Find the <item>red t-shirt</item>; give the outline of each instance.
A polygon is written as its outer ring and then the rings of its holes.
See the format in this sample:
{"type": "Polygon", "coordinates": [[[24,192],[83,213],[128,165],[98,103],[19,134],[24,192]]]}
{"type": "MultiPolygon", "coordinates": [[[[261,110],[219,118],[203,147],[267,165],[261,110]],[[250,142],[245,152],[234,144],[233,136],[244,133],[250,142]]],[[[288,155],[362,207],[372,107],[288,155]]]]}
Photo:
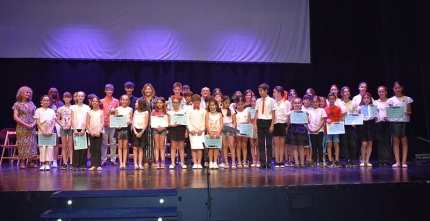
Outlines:
{"type": "Polygon", "coordinates": [[[333,122],[339,122],[342,115],[341,110],[341,108],[337,106],[333,106],[333,107],[328,106],[323,109],[326,111],[327,116],[327,120],[329,119],[333,122]]]}

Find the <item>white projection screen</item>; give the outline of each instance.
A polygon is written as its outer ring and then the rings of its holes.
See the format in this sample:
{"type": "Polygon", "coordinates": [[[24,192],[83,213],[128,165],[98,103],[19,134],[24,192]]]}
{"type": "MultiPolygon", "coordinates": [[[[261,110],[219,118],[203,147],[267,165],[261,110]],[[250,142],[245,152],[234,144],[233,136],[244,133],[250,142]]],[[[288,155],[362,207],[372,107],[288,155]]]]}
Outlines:
{"type": "Polygon", "coordinates": [[[96,59],[192,61],[246,62],[303,63],[310,63],[309,0],[303,0],[36,0],[0,0],[0,58],[39,58],[62,59],[96,59]]]}

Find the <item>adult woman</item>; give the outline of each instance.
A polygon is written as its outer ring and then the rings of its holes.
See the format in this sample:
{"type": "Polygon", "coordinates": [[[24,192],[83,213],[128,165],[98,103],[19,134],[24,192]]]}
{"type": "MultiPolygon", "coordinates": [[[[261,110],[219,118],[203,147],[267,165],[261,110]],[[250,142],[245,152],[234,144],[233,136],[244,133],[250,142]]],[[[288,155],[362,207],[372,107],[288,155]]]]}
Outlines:
{"type": "MultiPolygon", "coordinates": [[[[147,109],[150,114],[153,109],[155,109],[157,98],[156,96],[156,92],[153,86],[149,83],[148,83],[143,86],[143,87],[141,92],[143,96],[141,97],[146,100],[147,105],[147,109]]],[[[148,168],[149,166],[148,160],[151,159],[152,165],[154,168],[158,165],[155,164],[154,151],[154,141],[152,133],[146,133],[147,137],[147,147],[144,151],[144,158],[147,162],[144,162],[144,167],[148,168]]],[[[147,131],[151,131],[151,127],[149,122],[148,125],[147,131]]]]}
{"type": "Polygon", "coordinates": [[[13,111],[13,119],[17,122],[16,129],[16,141],[19,155],[20,159],[20,167],[21,169],[25,168],[25,159],[30,159],[27,166],[30,168],[35,168],[37,167],[32,161],[33,158],[37,156],[37,147],[36,132],[35,128],[36,122],[34,118],[36,107],[31,100],[33,92],[30,87],[24,86],[17,91],[16,97],[16,101],[12,107],[13,111]]]}

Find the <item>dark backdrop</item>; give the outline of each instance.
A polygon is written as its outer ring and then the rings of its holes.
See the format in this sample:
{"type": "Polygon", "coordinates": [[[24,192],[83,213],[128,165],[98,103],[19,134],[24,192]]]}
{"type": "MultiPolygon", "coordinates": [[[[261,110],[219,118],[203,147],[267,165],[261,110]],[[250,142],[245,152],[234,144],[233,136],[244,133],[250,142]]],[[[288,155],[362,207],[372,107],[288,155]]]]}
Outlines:
{"type": "Polygon", "coordinates": [[[420,137],[429,138],[429,109],[430,57],[430,34],[429,0],[310,0],[311,40],[311,64],[245,63],[185,62],[163,61],[144,61],[69,60],[19,59],[0,59],[1,103],[3,116],[0,124],[0,128],[15,126],[12,116],[12,107],[17,89],[24,85],[30,86],[34,92],[33,100],[37,106],[40,96],[46,93],[50,87],[56,87],[61,94],[65,91],[74,92],[80,90],[104,97],[104,84],[111,83],[115,86],[114,96],[118,97],[124,93],[123,86],[126,81],[132,81],[136,83],[135,95],[140,96],[140,90],[145,83],[152,83],[159,96],[170,96],[173,83],[177,81],[190,85],[193,92],[200,92],[201,87],[221,88],[224,94],[230,95],[237,90],[243,91],[249,88],[256,92],[259,84],[266,81],[272,89],[275,85],[280,85],[287,89],[295,88],[302,97],[308,87],[314,88],[317,94],[326,96],[332,83],[341,87],[346,85],[351,88],[353,96],[358,93],[358,84],[363,81],[368,82],[368,91],[377,99],[376,88],[382,84],[389,88],[389,95],[392,95],[392,84],[396,81],[402,82],[407,95],[414,99],[409,135],[411,144],[419,148],[412,149],[411,153],[428,151],[427,146],[415,138],[420,137]]]}

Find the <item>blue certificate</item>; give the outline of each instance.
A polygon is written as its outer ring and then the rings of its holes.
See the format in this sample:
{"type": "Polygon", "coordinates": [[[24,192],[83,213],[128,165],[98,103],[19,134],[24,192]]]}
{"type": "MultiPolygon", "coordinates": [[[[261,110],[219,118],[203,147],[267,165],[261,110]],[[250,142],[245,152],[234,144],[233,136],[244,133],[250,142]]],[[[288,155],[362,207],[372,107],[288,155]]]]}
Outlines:
{"type": "Polygon", "coordinates": [[[151,120],[150,118],[151,124],[151,128],[164,127],[168,127],[168,122],[167,115],[161,115],[157,116],[151,116],[151,120]]]}
{"type": "Polygon", "coordinates": [[[375,105],[365,105],[361,106],[361,114],[365,117],[378,117],[378,113],[377,108],[375,105]]]}
{"type": "Polygon", "coordinates": [[[253,133],[253,125],[251,124],[237,124],[237,129],[239,130],[239,134],[237,135],[243,136],[252,137],[253,133]]]}
{"type": "Polygon", "coordinates": [[[342,122],[332,122],[334,123],[326,124],[327,128],[327,134],[344,134],[345,132],[344,123],[342,122]]]}
{"type": "Polygon", "coordinates": [[[363,114],[347,114],[345,117],[345,125],[363,125],[363,114]]]}
{"type": "Polygon", "coordinates": [[[85,134],[81,136],[77,136],[74,134],[73,133],[74,148],[75,150],[79,150],[86,149],[88,148],[86,136],[85,134]]]}
{"type": "Polygon", "coordinates": [[[252,107],[248,107],[246,108],[250,113],[251,118],[255,118],[256,110],[256,109],[252,107]]]}
{"type": "Polygon", "coordinates": [[[389,119],[404,119],[405,117],[404,110],[404,106],[395,106],[393,107],[386,107],[386,112],[388,120],[389,119]]]}
{"type": "Polygon", "coordinates": [[[110,117],[110,128],[127,127],[127,119],[125,115],[109,115],[110,117]]]}
{"type": "Polygon", "coordinates": [[[205,135],[205,144],[206,148],[221,148],[222,146],[222,139],[221,135],[219,138],[210,138],[210,136],[209,135],[205,135]]]}
{"type": "Polygon", "coordinates": [[[38,146],[55,146],[56,144],[56,133],[51,134],[51,136],[47,137],[40,133],[38,135],[38,146]]]}
{"type": "Polygon", "coordinates": [[[177,113],[179,114],[172,114],[171,117],[171,125],[178,124],[183,125],[187,125],[187,115],[185,114],[181,114],[177,113]]]}
{"type": "Polygon", "coordinates": [[[239,130],[229,126],[224,126],[223,129],[223,131],[226,131],[238,133],[241,132],[239,130]]]}
{"type": "Polygon", "coordinates": [[[307,112],[305,111],[291,111],[291,123],[294,124],[306,124],[308,123],[308,119],[307,112]]]}

